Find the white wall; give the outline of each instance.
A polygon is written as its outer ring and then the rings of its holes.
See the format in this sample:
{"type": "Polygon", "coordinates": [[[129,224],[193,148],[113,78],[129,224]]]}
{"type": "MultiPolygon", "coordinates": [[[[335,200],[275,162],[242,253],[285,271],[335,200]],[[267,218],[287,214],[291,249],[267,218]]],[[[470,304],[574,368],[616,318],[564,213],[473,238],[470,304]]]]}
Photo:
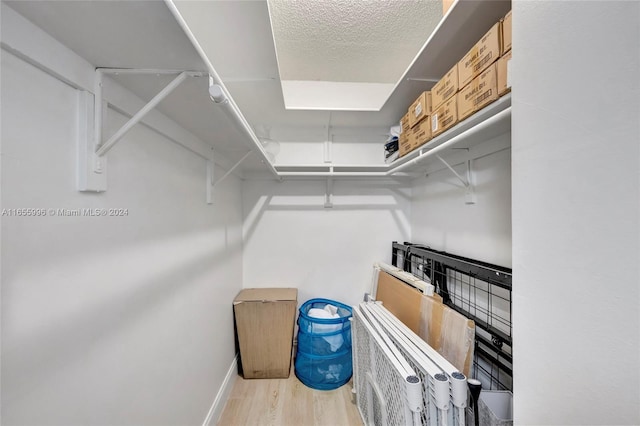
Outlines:
{"type": "MultiPolygon", "coordinates": [[[[504,266],[511,267],[511,162],[509,146],[509,133],[473,148],[466,158],[474,159],[472,163],[472,179],[476,200],[475,204],[465,204],[465,190],[462,183],[453,173],[440,164],[437,171],[424,178],[416,179],[412,184],[411,225],[412,243],[424,244],[436,249],[504,266]]],[[[455,170],[466,179],[466,163],[453,160],[455,170]]]]}
{"type": "Polygon", "coordinates": [[[640,2],[539,2],[517,1],[513,3],[513,162],[513,239],[514,406],[515,424],[640,424],[640,229],[639,224],[640,118],[640,2]]]}
{"type": "Polygon", "coordinates": [[[373,261],[380,260],[389,263],[391,259],[391,241],[406,241],[410,235],[409,220],[410,199],[408,189],[402,185],[394,183],[383,185],[378,181],[334,181],[334,209],[323,208],[326,183],[314,181],[246,181],[243,187],[244,221],[244,248],[243,265],[244,287],[290,286],[299,288],[298,303],[317,297],[333,299],[350,304],[355,304],[362,300],[364,293],[370,289],[373,261]]]}
{"type": "Polygon", "coordinates": [[[368,129],[331,127],[328,131],[326,126],[322,127],[287,127],[281,126],[270,129],[270,137],[279,142],[280,152],[275,156],[276,164],[281,165],[312,164],[326,165],[325,160],[329,160],[336,165],[350,164],[384,164],[384,153],[383,146],[388,137],[389,128],[372,128],[368,129]],[[327,140],[331,141],[328,154],[325,151],[325,144],[327,140]]]}
{"type": "MultiPolygon", "coordinates": [[[[127,208],[127,217],[2,217],[2,424],[49,424],[72,425],[101,424],[155,425],[202,424],[234,358],[233,324],[231,303],[242,283],[241,183],[232,176],[216,189],[216,206],[205,204],[205,160],[138,124],[109,155],[108,192],[97,195],[75,191],[76,90],[4,51],[2,55],[2,208],[127,208]]],[[[110,110],[107,132],[113,132],[125,119],[110,110]]]]}

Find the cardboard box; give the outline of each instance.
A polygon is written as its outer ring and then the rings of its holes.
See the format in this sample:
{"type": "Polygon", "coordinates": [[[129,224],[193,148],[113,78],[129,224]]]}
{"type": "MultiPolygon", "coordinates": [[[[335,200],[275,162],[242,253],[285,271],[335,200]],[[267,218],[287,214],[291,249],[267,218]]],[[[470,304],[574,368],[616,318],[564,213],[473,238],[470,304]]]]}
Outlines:
{"type": "Polygon", "coordinates": [[[501,31],[501,22],[498,22],[484,35],[458,63],[458,87],[463,88],[500,57],[502,32],[501,31]]]}
{"type": "Polygon", "coordinates": [[[406,135],[403,140],[399,140],[399,157],[402,157],[410,152],[414,149],[414,140],[413,133],[412,129],[409,129],[406,134],[406,135]]]}
{"type": "Polygon", "coordinates": [[[430,120],[428,115],[427,118],[418,123],[416,126],[412,128],[413,135],[412,136],[412,150],[417,148],[432,139],[431,134],[431,125],[430,120]]]}
{"type": "Polygon", "coordinates": [[[456,0],[443,0],[443,16],[446,15],[447,12],[450,8],[454,2],[456,0]]]}
{"type": "Polygon", "coordinates": [[[401,129],[401,134],[403,133],[407,134],[410,128],[411,128],[410,123],[409,117],[410,115],[408,111],[401,119],[400,121],[401,129]]]}
{"type": "Polygon", "coordinates": [[[290,374],[295,320],[297,305],[297,288],[254,288],[241,290],[233,302],[238,341],[240,348],[240,360],[244,378],[287,378],[290,374]]]}
{"type": "Polygon", "coordinates": [[[409,123],[411,127],[413,127],[429,115],[430,115],[432,108],[432,97],[431,92],[427,92],[422,93],[413,103],[409,108],[408,112],[409,116],[409,123]]]}
{"type": "MultiPolygon", "coordinates": [[[[399,146],[399,150],[401,150],[402,145],[407,143],[408,134],[409,134],[411,128],[409,124],[409,114],[408,112],[401,118],[400,122],[401,130],[398,141],[399,146]]],[[[402,156],[402,153],[400,152],[399,156],[402,156]]]]}
{"type": "Polygon", "coordinates": [[[431,130],[433,138],[454,126],[458,122],[457,113],[457,96],[454,96],[432,112],[431,120],[432,126],[431,130]]]}
{"type": "Polygon", "coordinates": [[[512,53],[510,50],[509,52],[499,59],[497,63],[497,87],[498,95],[502,96],[511,91],[510,64],[512,53]]]}
{"type": "Polygon", "coordinates": [[[512,13],[513,12],[509,11],[503,20],[502,29],[502,55],[510,51],[512,47],[512,13]]]}
{"type": "Polygon", "coordinates": [[[407,139],[404,141],[399,141],[399,157],[402,157],[420,146],[431,140],[431,125],[430,116],[426,116],[426,118],[420,121],[417,125],[410,129],[407,135],[407,139]]]}
{"type": "Polygon", "coordinates": [[[434,109],[439,107],[444,102],[456,94],[459,88],[458,83],[458,64],[455,64],[440,80],[431,90],[434,109]]]}
{"type": "Polygon", "coordinates": [[[497,80],[497,64],[493,64],[472,81],[458,93],[457,103],[458,115],[458,119],[462,120],[476,112],[498,99],[497,80]]]}

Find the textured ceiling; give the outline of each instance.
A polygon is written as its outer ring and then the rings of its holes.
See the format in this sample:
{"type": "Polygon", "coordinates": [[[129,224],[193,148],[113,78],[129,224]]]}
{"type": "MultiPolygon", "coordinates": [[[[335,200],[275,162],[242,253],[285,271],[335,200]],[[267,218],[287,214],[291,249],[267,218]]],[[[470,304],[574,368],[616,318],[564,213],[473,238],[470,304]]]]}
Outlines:
{"type": "Polygon", "coordinates": [[[396,83],[407,68],[442,17],[442,0],[407,1],[305,0],[268,0],[269,9],[281,80],[355,82],[378,83],[396,83]]]}

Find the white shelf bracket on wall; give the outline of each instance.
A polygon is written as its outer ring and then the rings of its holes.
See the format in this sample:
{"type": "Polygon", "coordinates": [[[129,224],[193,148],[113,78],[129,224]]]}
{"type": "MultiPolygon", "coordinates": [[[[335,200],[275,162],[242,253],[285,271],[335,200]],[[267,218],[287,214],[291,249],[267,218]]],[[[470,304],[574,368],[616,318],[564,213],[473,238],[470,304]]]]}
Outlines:
{"type": "Polygon", "coordinates": [[[333,208],[333,178],[328,178],[326,184],[326,191],[325,195],[324,208],[333,208]]]}
{"type": "Polygon", "coordinates": [[[207,203],[212,205],[213,201],[214,189],[218,185],[230,175],[235,169],[241,165],[243,161],[251,155],[253,151],[249,151],[238,161],[221,177],[217,180],[214,180],[214,166],[213,161],[207,161],[207,203]]]}
{"type": "Polygon", "coordinates": [[[241,165],[243,161],[251,155],[253,151],[249,151],[239,160],[219,179],[213,183],[213,187],[217,186],[219,184],[231,174],[235,169],[241,165]]]}
{"type": "Polygon", "coordinates": [[[466,179],[461,176],[447,161],[443,159],[440,155],[436,154],[435,157],[439,160],[458,178],[465,188],[465,204],[476,204],[476,199],[473,182],[472,169],[472,160],[467,160],[466,163],[466,179]]]}
{"type": "Polygon", "coordinates": [[[200,72],[176,70],[144,69],[130,69],[96,68],[95,74],[93,104],[92,109],[88,102],[89,92],[82,92],[79,99],[78,144],[78,191],[106,192],[106,154],[138,123],[188,77],[200,77],[206,74],[200,72]],[[173,80],[135,114],[106,141],[103,141],[103,130],[107,109],[107,105],[103,96],[103,79],[105,74],[178,74],[173,80]]]}

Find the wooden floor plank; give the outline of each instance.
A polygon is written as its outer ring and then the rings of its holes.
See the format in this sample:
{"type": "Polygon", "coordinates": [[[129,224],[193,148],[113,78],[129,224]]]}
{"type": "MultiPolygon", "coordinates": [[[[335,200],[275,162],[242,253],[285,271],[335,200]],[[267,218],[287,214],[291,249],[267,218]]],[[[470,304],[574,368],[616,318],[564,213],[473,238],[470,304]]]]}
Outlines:
{"type": "Polygon", "coordinates": [[[323,391],[311,389],[300,382],[292,371],[288,379],[244,379],[238,376],[217,426],[247,426],[251,425],[262,426],[359,426],[363,424],[354,401],[351,382],[335,390],[329,391],[323,391]]]}

